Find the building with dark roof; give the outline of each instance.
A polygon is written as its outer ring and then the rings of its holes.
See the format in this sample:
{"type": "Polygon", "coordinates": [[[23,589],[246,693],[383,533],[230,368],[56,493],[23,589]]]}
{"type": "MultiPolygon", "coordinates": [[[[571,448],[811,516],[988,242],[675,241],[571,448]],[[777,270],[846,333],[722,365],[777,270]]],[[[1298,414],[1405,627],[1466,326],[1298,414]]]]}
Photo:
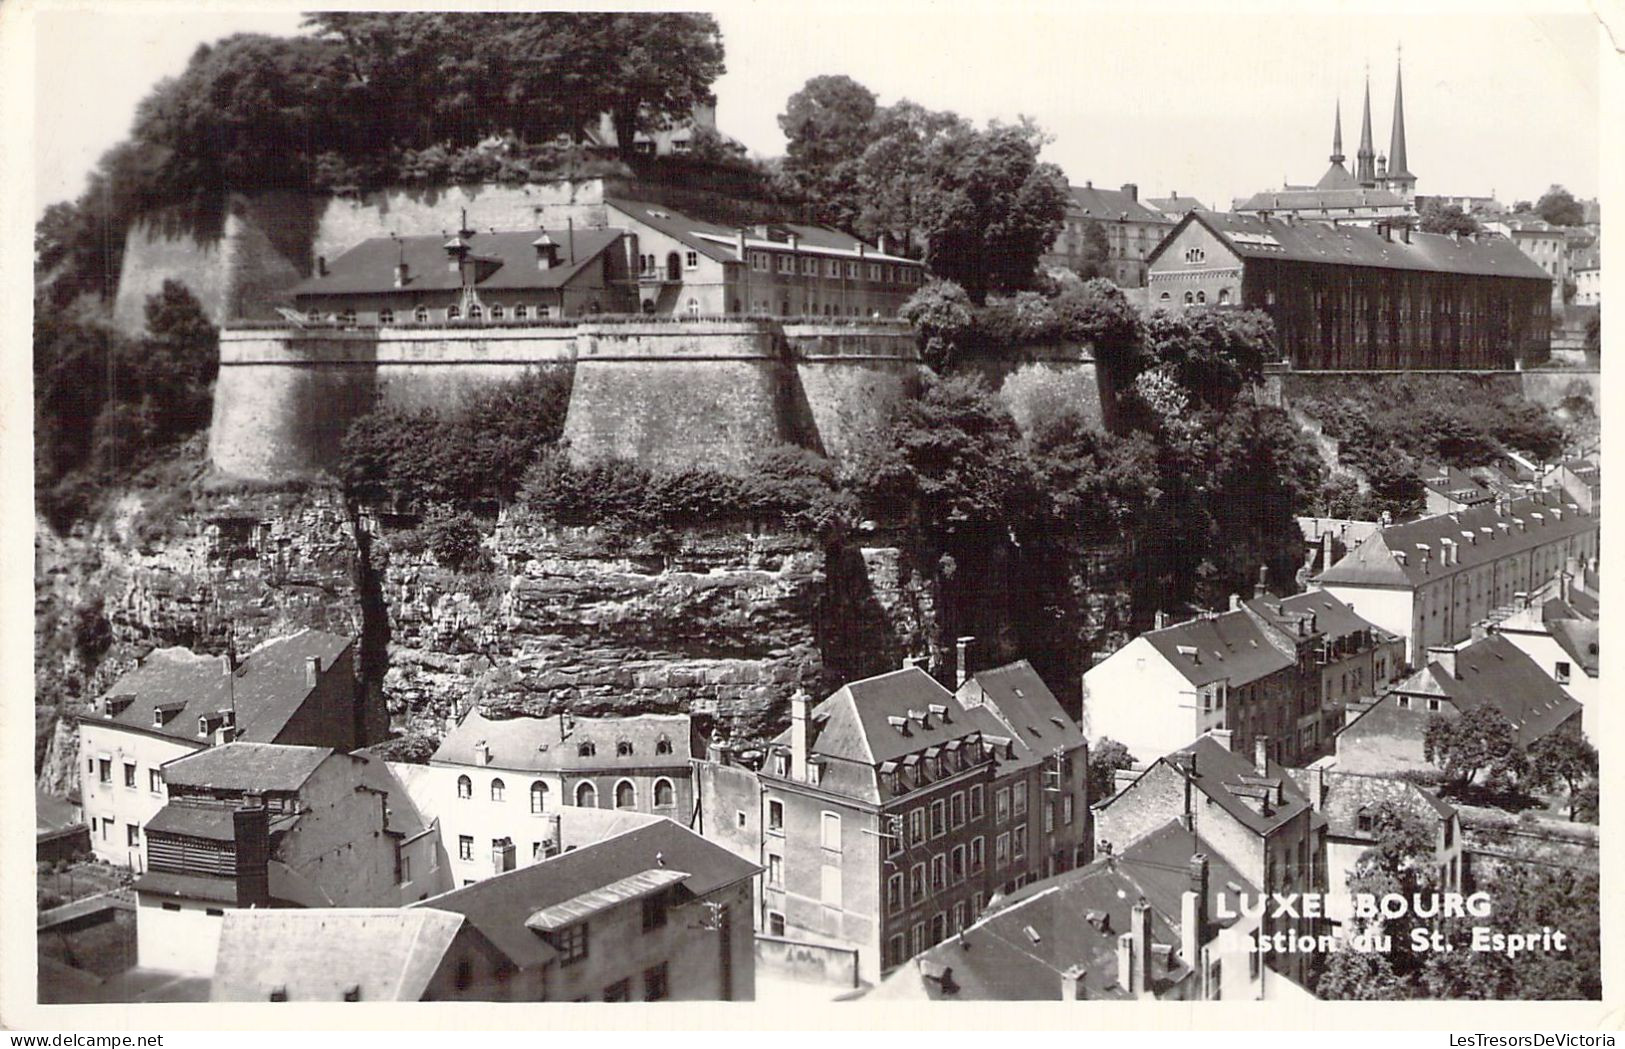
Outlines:
{"type": "Polygon", "coordinates": [[[353,639],[314,629],[259,644],[232,669],[224,657],[199,656],[180,648],[156,650],[118,679],[78,722],[83,802],[96,856],[107,861],[135,868],[140,852],[141,828],[166,801],[161,766],[174,759],[228,741],[326,747],[346,752],[386,738],[390,727],[381,696],[362,693],[355,677],[353,639]]]}
{"type": "MultiPolygon", "coordinates": [[[[1212,851],[1263,892],[1299,893],[1324,891],[1324,821],[1285,767],[1269,758],[1267,740],[1257,738],[1251,756],[1231,751],[1231,732],[1217,729],[1173,753],[1159,758],[1094,811],[1099,847],[1118,855],[1174,818],[1181,820],[1212,847],[1212,851]]],[[[1306,959],[1303,955],[1270,955],[1270,964],[1302,983],[1306,959]]],[[[1266,918],[1261,930],[1266,934],[1291,930],[1313,934],[1313,922],[1290,923],[1266,918]]]]}
{"type": "Polygon", "coordinates": [[[1561,461],[1550,467],[1540,478],[1540,485],[1543,489],[1560,490],[1570,500],[1589,512],[1599,512],[1601,504],[1601,480],[1600,467],[1590,459],[1575,458],[1561,461]]]}
{"type": "Polygon", "coordinates": [[[537,863],[436,896],[412,907],[458,914],[494,948],[493,968],[480,968],[472,958],[468,969],[454,972],[454,986],[488,985],[490,998],[547,1001],[751,1000],[754,996],[754,930],[750,916],[752,879],[762,868],[666,819],[652,819],[643,825],[537,863]]]}
{"type": "Polygon", "coordinates": [[[1571,559],[1589,565],[1599,552],[1600,518],[1553,491],[1515,500],[1500,499],[1465,511],[1424,518],[1378,530],[1317,577],[1316,584],[1351,606],[1364,618],[1407,641],[1407,662],[1413,663],[1431,646],[1455,644],[1470,637],[1473,624],[1484,621],[1496,608],[1513,603],[1519,593],[1532,593],[1563,570],[1571,559]]]}
{"type": "Polygon", "coordinates": [[[1120,286],[1138,288],[1146,284],[1146,259],[1176,221],[1162,211],[1139,201],[1137,185],[1125,183],[1120,190],[1098,189],[1087,181],[1083,187],[1070,186],[1062,230],[1048,252],[1040,258],[1040,265],[1080,270],[1091,261],[1103,262],[1108,277],[1120,286]],[[1090,260],[1090,225],[1098,228],[1105,238],[1108,250],[1105,260],[1090,260]]]}
{"type": "Polygon", "coordinates": [[[1582,706],[1507,637],[1493,634],[1456,646],[1438,646],[1427,649],[1423,667],[1403,680],[1368,709],[1356,716],[1337,736],[1337,769],[1385,775],[1411,771],[1437,771],[1425,754],[1424,740],[1428,721],[1434,717],[1457,717],[1487,706],[1508,721],[1519,746],[1527,749],[1552,732],[1580,729],[1582,706]]]}
{"type": "Polygon", "coordinates": [[[1494,501],[1496,494],[1467,472],[1443,463],[1423,463],[1419,471],[1424,493],[1424,516],[1435,516],[1465,510],[1494,501]]]}
{"type": "Polygon", "coordinates": [[[688,714],[590,718],[563,713],[547,717],[492,718],[476,707],[444,738],[425,768],[412,770],[412,790],[423,809],[439,817],[456,885],[490,876],[549,856],[548,836],[538,829],[547,817],[568,808],[650,813],[690,825],[694,818],[692,730],[688,714]]]}
{"type": "Polygon", "coordinates": [[[1259,929],[1256,913],[1237,918],[1239,895],[1259,890],[1180,821],[1172,819],[1119,854],[1102,857],[1081,868],[1030,885],[997,901],[973,924],[893,970],[867,998],[882,1000],[974,1001],[1003,1000],[1258,1000],[1267,977],[1250,937],[1259,929]]]}
{"type": "Polygon", "coordinates": [[[1161,213],[1170,224],[1170,228],[1191,211],[1208,209],[1207,205],[1193,197],[1181,195],[1176,191],[1172,191],[1169,196],[1160,198],[1148,198],[1145,202],[1148,207],[1161,213]]]}
{"type": "Polygon", "coordinates": [[[450,883],[436,827],[424,821],[404,788],[381,760],[338,753],[329,748],[232,742],[174,760],[162,768],[169,801],[146,823],[136,879],[138,956],[143,967],[202,973],[213,971],[223,913],[234,908],[363,906],[398,906],[444,890],[450,883]]]}
{"type": "Polygon", "coordinates": [[[634,311],[635,303],[628,283],[636,257],[635,242],[618,229],[541,229],[481,232],[465,227],[441,235],[376,237],[364,241],[332,260],[318,259],[315,274],[291,288],[291,297],[308,322],[332,321],[344,325],[392,325],[462,323],[525,323],[531,320],[634,311]]]}
{"type": "Polygon", "coordinates": [[[1507,240],[1490,234],[1462,237],[1413,232],[1409,225],[1383,223],[1367,228],[1264,214],[1226,214],[1198,211],[1188,214],[1149,257],[1148,291],[1153,306],[1235,305],[1267,311],[1274,321],[1281,356],[1299,370],[1513,369],[1517,362],[1543,362],[1550,351],[1550,278],[1507,240]]]}
{"type": "Polygon", "coordinates": [[[855,948],[860,978],[870,981],[969,924],[993,895],[1072,867],[1089,857],[1086,745],[1080,732],[1030,666],[1023,661],[967,676],[953,693],[917,666],[849,683],[815,706],[804,694],[792,698],[791,728],[772,742],[760,767],[745,767],[715,746],[701,769],[701,829],[744,856],[759,857],[767,872],[761,895],[761,927],[769,936],[855,948]]]}

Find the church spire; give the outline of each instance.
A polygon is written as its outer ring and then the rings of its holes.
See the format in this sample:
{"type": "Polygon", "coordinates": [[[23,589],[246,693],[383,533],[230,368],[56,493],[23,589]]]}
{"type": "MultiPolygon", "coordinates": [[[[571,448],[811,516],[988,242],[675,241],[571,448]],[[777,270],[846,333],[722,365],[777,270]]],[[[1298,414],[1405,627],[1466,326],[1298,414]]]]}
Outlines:
{"type": "Polygon", "coordinates": [[[1374,187],[1376,183],[1375,161],[1375,152],[1373,144],[1369,83],[1369,75],[1367,74],[1365,85],[1362,129],[1360,145],[1358,150],[1355,177],[1361,186],[1374,187]]]}
{"type": "Polygon", "coordinates": [[[1414,179],[1407,167],[1406,142],[1403,107],[1402,70],[1396,61],[1396,75],[1393,120],[1388,161],[1388,178],[1393,179],[1414,179]]]}
{"type": "Polygon", "coordinates": [[[1329,159],[1331,163],[1341,165],[1345,159],[1343,153],[1341,135],[1340,100],[1337,101],[1334,121],[1334,137],[1332,154],[1329,159]]]}

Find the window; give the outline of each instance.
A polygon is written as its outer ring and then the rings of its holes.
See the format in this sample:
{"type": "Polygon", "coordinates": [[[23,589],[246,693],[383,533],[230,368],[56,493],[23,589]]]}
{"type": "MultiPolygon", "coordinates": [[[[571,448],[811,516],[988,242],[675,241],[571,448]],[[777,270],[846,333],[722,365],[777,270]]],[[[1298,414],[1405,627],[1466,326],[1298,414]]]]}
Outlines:
{"type": "Polygon", "coordinates": [[[662,778],[656,780],[654,787],[654,804],[658,808],[675,806],[675,792],[673,782],[668,779],[662,778]]]}
{"type": "Polygon", "coordinates": [[[460,835],[458,841],[458,854],[460,860],[472,860],[473,837],[468,835],[460,835]]]}
{"type": "Polygon", "coordinates": [[[980,819],[984,814],[984,788],[980,785],[975,785],[970,788],[969,795],[969,814],[971,819],[980,819]]]}
{"type": "Polygon", "coordinates": [[[1012,788],[1013,815],[1018,818],[1026,814],[1028,805],[1028,795],[1027,784],[1025,782],[1016,784],[1012,788]]]}
{"type": "Polygon", "coordinates": [[[505,318],[505,308],[500,304],[493,304],[490,308],[490,317],[494,320],[501,320],[505,318]]]}
{"type": "Polygon", "coordinates": [[[588,953],[588,923],[582,922],[562,929],[553,934],[550,939],[551,944],[559,954],[560,966],[567,966],[585,959],[588,953]]]}
{"type": "Polygon", "coordinates": [[[1184,258],[1187,263],[1193,264],[1197,264],[1205,261],[1205,250],[1201,247],[1189,247],[1184,254],[1184,258]]]}
{"type": "Polygon", "coordinates": [[[420,305],[414,309],[414,319],[416,323],[428,323],[430,318],[430,312],[428,308],[420,305]]]}
{"type": "Polygon", "coordinates": [[[795,271],[795,257],[787,255],[780,255],[778,259],[778,272],[782,273],[793,274],[795,271]]]}
{"type": "Polygon", "coordinates": [[[955,845],[951,851],[950,856],[949,869],[952,882],[957,884],[965,880],[967,871],[966,866],[966,845],[955,845]]]}
{"type": "Polygon", "coordinates": [[[1012,858],[1018,861],[1024,858],[1026,845],[1027,831],[1026,824],[1018,824],[1014,829],[1012,835],[1012,858]]]}
{"type": "Polygon", "coordinates": [[[634,748],[632,743],[627,740],[622,740],[617,742],[616,753],[618,757],[628,757],[634,755],[634,748]]]}
{"type": "Polygon", "coordinates": [[[769,912],[768,917],[768,926],[770,935],[781,937],[785,935],[785,917],[782,913],[776,912],[769,912]]]}
{"type": "Polygon", "coordinates": [[[642,928],[645,933],[666,926],[668,919],[668,901],[665,893],[658,893],[652,896],[645,897],[642,902],[642,928]]]}
{"type": "Polygon", "coordinates": [[[380,310],[378,314],[378,324],[385,325],[393,324],[395,320],[393,310],[386,308],[380,310]]]}
{"type": "Polygon", "coordinates": [[[907,960],[905,953],[905,940],[903,934],[896,934],[889,938],[886,945],[886,954],[883,964],[887,967],[894,967],[901,964],[907,960]]]}
{"type": "Polygon", "coordinates": [[[575,803],[577,807],[597,807],[596,787],[590,782],[581,782],[575,790],[575,803]]]}
{"type": "Polygon", "coordinates": [[[135,763],[126,761],[123,765],[124,786],[128,788],[134,788],[136,785],[136,775],[137,767],[135,763]]]}
{"type": "Polygon", "coordinates": [[[493,802],[500,802],[504,800],[505,792],[505,785],[503,779],[496,778],[491,781],[490,788],[490,797],[493,802]]]}
{"type": "Polygon", "coordinates": [[[768,820],[768,831],[773,832],[783,833],[783,802],[776,799],[769,799],[767,808],[768,820]]]}
{"type": "Polygon", "coordinates": [[[750,257],[751,265],[753,270],[765,272],[769,270],[769,264],[767,254],[763,252],[751,252],[750,257]]]}
{"type": "Polygon", "coordinates": [[[935,838],[944,835],[947,831],[946,803],[940,799],[930,803],[930,815],[931,837],[935,838]]]}
{"type": "Polygon", "coordinates": [[[954,904],[952,912],[952,931],[956,934],[964,929],[965,925],[966,911],[966,907],[965,902],[961,901],[954,904]]]}
{"type": "Polygon", "coordinates": [[[460,318],[461,312],[458,306],[453,305],[446,308],[446,320],[455,320],[460,318]]]}
{"type": "Polygon", "coordinates": [[[1357,823],[1359,831],[1364,832],[1370,832],[1373,828],[1373,816],[1368,812],[1361,811],[1357,817],[1357,823]]]}
{"type": "Polygon", "coordinates": [[[855,262],[845,262],[845,276],[848,278],[857,278],[858,274],[858,264],[855,262]]]}
{"type": "Polygon", "coordinates": [[[900,873],[895,873],[888,876],[886,897],[887,903],[887,913],[892,914],[898,913],[904,909],[903,878],[900,873]]]}
{"type": "Polygon", "coordinates": [[[399,868],[398,883],[404,885],[411,881],[410,862],[410,857],[402,854],[399,858],[399,868]]]}
{"type": "Polygon", "coordinates": [[[643,977],[644,1001],[654,1001],[665,1000],[668,996],[667,963],[663,962],[658,965],[644,970],[643,977]]]}
{"type": "Polygon", "coordinates": [[[536,308],[536,318],[543,319],[550,317],[550,307],[543,305],[538,305],[536,308]]]}
{"type": "Polygon", "coordinates": [[[1436,713],[1442,711],[1442,704],[1440,700],[1431,698],[1427,700],[1427,711],[1436,713]]]}
{"type": "Polygon", "coordinates": [[[934,946],[940,943],[947,937],[947,915],[943,912],[939,912],[931,919],[931,932],[930,945],[934,946]]]}
{"type": "Polygon", "coordinates": [[[514,307],[513,317],[517,320],[527,320],[529,313],[528,306],[521,304],[514,307]]]}
{"type": "Polygon", "coordinates": [[[457,795],[459,799],[470,799],[472,795],[472,783],[470,778],[466,775],[462,775],[458,777],[457,786],[457,795]]]}
{"type": "Polygon", "coordinates": [[[341,324],[350,325],[354,325],[356,321],[356,312],[352,309],[345,309],[339,313],[338,319],[341,324]]]}
{"type": "Polygon", "coordinates": [[[687,302],[686,310],[689,316],[696,318],[700,315],[700,305],[697,298],[690,297],[687,302]]]}
{"type": "Polygon", "coordinates": [[[161,772],[157,769],[149,769],[149,792],[160,795],[163,791],[163,781],[161,772]]]}
{"type": "Polygon", "coordinates": [[[869,281],[878,282],[882,280],[882,268],[880,264],[870,263],[868,267],[869,281]]]}
{"type": "Polygon", "coordinates": [[[1072,795],[1067,795],[1062,798],[1062,804],[1061,823],[1065,825],[1072,824],[1074,817],[1074,799],[1072,795]]]}
{"type": "Polygon", "coordinates": [[[101,825],[101,837],[103,841],[108,840],[110,829],[114,821],[110,818],[103,818],[101,825]]]}
{"type": "Polygon", "coordinates": [[[1042,833],[1048,834],[1053,833],[1055,825],[1055,804],[1042,804],[1042,833]]]}
{"type": "Polygon", "coordinates": [[[911,929],[911,955],[918,955],[928,948],[925,938],[926,927],[923,922],[916,922],[911,929]]]}
{"type": "Polygon", "coordinates": [[[821,812],[820,833],[821,846],[825,849],[838,852],[842,849],[841,830],[841,819],[838,814],[830,812],[821,812]]]}
{"type": "Polygon", "coordinates": [[[698,268],[698,251],[690,250],[685,253],[685,268],[691,270],[698,268]]]}
{"type": "Polygon", "coordinates": [[[965,824],[965,796],[963,791],[953,793],[950,802],[950,823],[953,828],[959,828],[965,824]]]}
{"type": "Polygon", "coordinates": [[[995,822],[1001,824],[1007,822],[1010,817],[1010,792],[1007,788],[998,790],[995,794],[995,822]]]}
{"type": "Polygon", "coordinates": [[[224,910],[220,908],[206,908],[205,911],[206,915],[213,917],[224,917],[224,910]]]}
{"type": "Polygon", "coordinates": [[[1187,306],[1193,304],[1194,299],[1193,292],[1187,291],[1184,295],[1184,302],[1187,306]]]}
{"type": "Polygon", "coordinates": [[[916,863],[909,870],[909,897],[911,903],[918,903],[926,896],[926,868],[924,863],[916,863]]]}
{"type": "Polygon", "coordinates": [[[540,781],[536,781],[531,784],[529,789],[530,805],[530,813],[539,815],[545,811],[545,803],[547,791],[546,783],[540,781]]]}
{"type": "Polygon", "coordinates": [[[943,891],[948,885],[948,864],[946,855],[939,853],[932,857],[930,864],[931,888],[933,892],[943,891]]]}
{"type": "Polygon", "coordinates": [[[918,845],[925,841],[926,836],[925,829],[925,811],[922,807],[911,810],[909,816],[910,830],[909,839],[911,845],[918,845]]]}
{"type": "Polygon", "coordinates": [[[995,869],[1001,869],[1009,865],[1010,858],[1010,834],[1006,832],[998,835],[995,844],[995,869]]]}
{"type": "Polygon", "coordinates": [[[126,824],[126,834],[127,846],[134,847],[139,846],[140,842],[140,828],[138,824],[126,824]]]}
{"type": "Polygon", "coordinates": [[[1569,684],[1571,676],[1571,664],[1566,661],[1557,661],[1555,664],[1555,680],[1561,684],[1569,684]]]}
{"type": "Polygon", "coordinates": [[[111,784],[112,780],[112,764],[110,758],[101,758],[99,761],[98,773],[99,771],[99,782],[105,784],[111,784]]]}
{"type": "Polygon", "coordinates": [[[320,312],[316,308],[312,308],[307,311],[306,318],[308,322],[315,323],[321,320],[320,312]]]}
{"type": "Polygon", "coordinates": [[[801,270],[804,275],[816,276],[818,272],[818,260],[814,258],[808,257],[803,259],[801,270]]]}
{"type": "Polygon", "coordinates": [[[288,993],[285,986],[277,986],[272,989],[269,994],[269,1001],[274,1002],[284,1002],[288,1001],[288,993]]]}
{"type": "Polygon", "coordinates": [[[177,912],[181,910],[181,906],[177,903],[176,903],[166,901],[161,904],[163,910],[177,912]]]}
{"type": "Polygon", "coordinates": [[[768,861],[768,883],[770,887],[783,888],[783,857],[776,854],[769,854],[768,861]]]}
{"type": "Polygon", "coordinates": [[[656,744],[655,751],[657,755],[669,755],[673,752],[673,747],[669,738],[661,737],[656,744]]]}
{"type": "Polygon", "coordinates": [[[577,746],[578,757],[593,757],[596,753],[596,749],[595,744],[591,741],[583,741],[577,746]]]}
{"type": "Polygon", "coordinates": [[[615,790],[615,808],[630,809],[636,807],[636,787],[630,780],[623,779],[617,783],[615,790]]]}
{"type": "Polygon", "coordinates": [[[626,1002],[631,1000],[630,978],[617,981],[607,986],[603,993],[603,1002],[626,1002]]]}

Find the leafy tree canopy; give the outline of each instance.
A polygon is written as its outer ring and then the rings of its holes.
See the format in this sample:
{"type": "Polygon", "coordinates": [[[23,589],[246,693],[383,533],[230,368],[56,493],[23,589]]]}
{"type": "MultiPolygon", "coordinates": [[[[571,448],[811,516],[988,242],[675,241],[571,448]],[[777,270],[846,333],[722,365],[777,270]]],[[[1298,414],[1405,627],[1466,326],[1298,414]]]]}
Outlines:
{"type": "Polygon", "coordinates": [[[1583,207],[1565,187],[1553,184],[1541,197],[1534,207],[1534,211],[1545,221],[1558,226],[1578,226],[1584,224],[1584,214],[1583,207]]]}
{"type": "Polygon", "coordinates": [[[1434,715],[1429,718],[1424,735],[1424,757],[1463,786],[1473,783],[1480,773],[1488,773],[1491,779],[1515,778],[1524,766],[1524,757],[1510,722],[1487,703],[1459,716],[1434,715]]]}
{"type": "Polygon", "coordinates": [[[1420,210],[1420,230],[1427,233],[1471,235],[1478,232],[1481,228],[1477,220],[1464,212],[1459,206],[1452,204],[1442,204],[1436,200],[1429,200],[1420,210]]]}

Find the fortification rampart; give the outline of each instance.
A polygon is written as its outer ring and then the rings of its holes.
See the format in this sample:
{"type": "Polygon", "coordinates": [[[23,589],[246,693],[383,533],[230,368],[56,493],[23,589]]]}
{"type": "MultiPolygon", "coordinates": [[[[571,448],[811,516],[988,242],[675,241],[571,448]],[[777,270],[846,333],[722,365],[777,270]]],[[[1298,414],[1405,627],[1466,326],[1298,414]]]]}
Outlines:
{"type": "MultiPolygon", "coordinates": [[[[470,390],[516,378],[532,367],[570,368],[574,379],[563,432],[573,457],[582,461],[604,457],[628,458],[652,467],[698,466],[743,471],[761,449],[774,443],[791,443],[845,459],[888,417],[898,400],[917,391],[925,375],[910,328],[899,322],[788,322],[759,318],[656,322],[629,318],[570,324],[418,326],[354,329],[241,326],[223,330],[210,450],[214,467],[229,476],[275,481],[332,468],[343,436],[353,419],[377,406],[454,409],[470,390]]],[[[1092,359],[1077,349],[1057,348],[1038,360],[982,369],[1020,422],[1044,398],[1065,397],[1098,418],[1100,400],[1092,359]]]]}

